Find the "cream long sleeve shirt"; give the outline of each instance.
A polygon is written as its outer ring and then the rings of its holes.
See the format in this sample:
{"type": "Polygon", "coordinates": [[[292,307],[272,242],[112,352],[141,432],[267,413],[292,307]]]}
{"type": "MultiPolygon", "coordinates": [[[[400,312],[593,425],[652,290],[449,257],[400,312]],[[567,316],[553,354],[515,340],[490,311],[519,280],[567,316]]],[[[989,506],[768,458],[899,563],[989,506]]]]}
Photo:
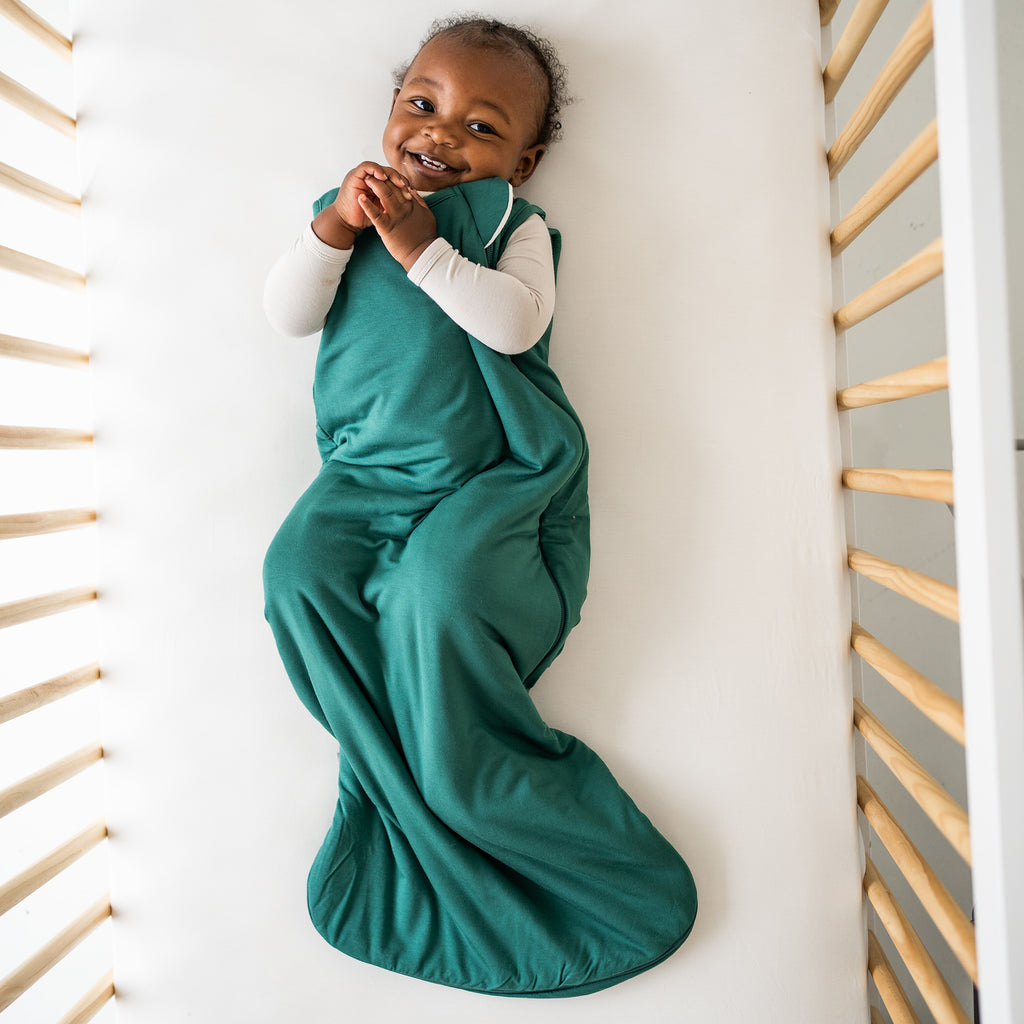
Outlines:
{"type": "MultiPolygon", "coordinates": [[[[555,278],[550,236],[543,218],[534,213],[512,233],[495,269],[486,268],[462,256],[445,239],[434,239],[409,271],[408,278],[434,300],[455,323],[487,346],[505,354],[523,353],[540,339],[552,318],[555,300],[555,278]]],[[[300,337],[321,331],[353,250],[338,250],[321,241],[308,224],[292,245],[271,268],[264,291],[264,308],[270,324],[285,336],[300,337]]]]}

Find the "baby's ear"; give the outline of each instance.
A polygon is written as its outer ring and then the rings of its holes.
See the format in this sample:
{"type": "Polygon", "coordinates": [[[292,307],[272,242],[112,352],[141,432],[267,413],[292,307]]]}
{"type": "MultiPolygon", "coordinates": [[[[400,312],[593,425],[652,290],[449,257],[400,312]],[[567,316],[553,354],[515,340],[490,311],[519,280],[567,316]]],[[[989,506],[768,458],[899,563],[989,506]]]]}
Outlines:
{"type": "Polygon", "coordinates": [[[518,187],[531,177],[546,151],[547,147],[541,143],[527,148],[522,154],[515,170],[509,180],[510,184],[514,187],[518,187]]]}

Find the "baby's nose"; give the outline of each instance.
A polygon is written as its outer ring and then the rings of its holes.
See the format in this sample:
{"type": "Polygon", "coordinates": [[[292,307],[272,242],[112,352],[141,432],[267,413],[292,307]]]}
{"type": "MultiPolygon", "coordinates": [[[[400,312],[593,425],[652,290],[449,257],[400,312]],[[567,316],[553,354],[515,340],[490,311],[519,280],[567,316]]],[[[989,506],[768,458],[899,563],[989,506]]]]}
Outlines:
{"type": "Polygon", "coordinates": [[[450,146],[455,144],[456,140],[456,134],[453,128],[446,121],[438,120],[425,125],[422,132],[437,145],[445,145],[450,146]]]}

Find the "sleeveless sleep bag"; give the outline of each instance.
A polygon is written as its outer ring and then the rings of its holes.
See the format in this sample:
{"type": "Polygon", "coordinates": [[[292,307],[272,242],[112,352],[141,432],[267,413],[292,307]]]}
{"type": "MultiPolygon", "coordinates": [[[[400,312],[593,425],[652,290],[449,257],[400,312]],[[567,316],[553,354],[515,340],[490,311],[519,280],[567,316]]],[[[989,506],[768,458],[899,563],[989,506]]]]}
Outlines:
{"type": "MultiPolygon", "coordinates": [[[[308,876],[308,906],[313,923],[329,943],[354,958],[432,982],[501,996],[570,996],[599,990],[652,967],[673,952],[689,934],[697,910],[694,883],[685,862],[618,785],[602,761],[582,742],[544,724],[528,692],[579,620],[589,566],[586,440],[579,422],[547,360],[550,331],[527,353],[509,358],[472,339],[408,278],[371,228],[361,232],[323,329],[313,386],[322,469],[281,526],[264,561],[266,614],[290,679],[302,702],[340,743],[338,798],[332,823],[308,876]]],[[[493,268],[511,232],[539,208],[515,198],[507,182],[488,178],[428,195],[440,235],[476,263],[493,268]]],[[[317,212],[334,199],[336,189],[316,203],[317,212]]],[[[556,263],[560,236],[551,231],[556,263]]]]}

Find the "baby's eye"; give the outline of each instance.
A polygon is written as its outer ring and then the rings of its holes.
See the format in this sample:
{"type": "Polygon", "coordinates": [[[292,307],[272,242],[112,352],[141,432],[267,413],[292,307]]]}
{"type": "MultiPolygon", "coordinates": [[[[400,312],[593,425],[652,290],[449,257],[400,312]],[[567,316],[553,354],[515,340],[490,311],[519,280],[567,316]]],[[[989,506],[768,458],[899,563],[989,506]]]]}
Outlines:
{"type": "Polygon", "coordinates": [[[413,105],[424,112],[434,112],[434,105],[428,100],[418,97],[411,100],[410,101],[413,105]]]}
{"type": "Polygon", "coordinates": [[[476,134],[496,134],[493,128],[487,124],[482,122],[472,122],[469,126],[476,134]]]}

